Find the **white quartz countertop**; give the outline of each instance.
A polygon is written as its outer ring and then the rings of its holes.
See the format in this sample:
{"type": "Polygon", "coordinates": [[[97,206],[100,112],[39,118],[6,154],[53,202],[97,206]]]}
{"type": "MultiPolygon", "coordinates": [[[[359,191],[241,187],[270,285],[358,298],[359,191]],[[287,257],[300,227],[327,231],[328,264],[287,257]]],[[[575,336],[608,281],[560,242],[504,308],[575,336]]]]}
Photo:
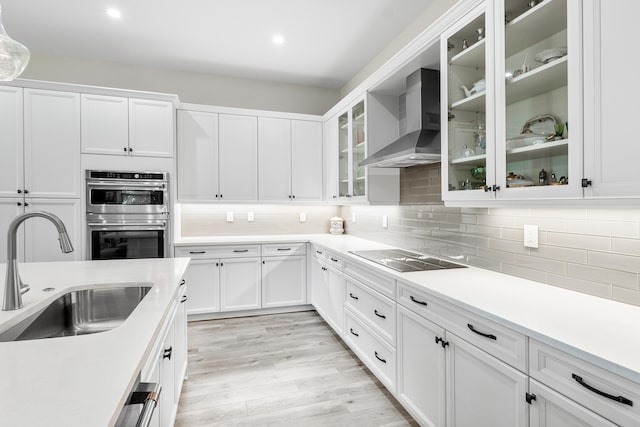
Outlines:
{"type": "Polygon", "coordinates": [[[499,322],[515,330],[640,383],[640,307],[625,304],[475,267],[460,269],[401,273],[368,261],[348,252],[363,250],[391,248],[390,246],[347,235],[318,234],[311,235],[219,237],[212,238],[184,239],[179,242],[181,246],[215,244],[298,242],[307,241],[339,253],[347,259],[364,264],[398,280],[423,290],[450,303],[499,322]]]}
{"type": "MultiPolygon", "coordinates": [[[[125,401],[162,328],[164,322],[174,307],[179,291],[179,282],[189,262],[188,258],[171,259],[61,262],[20,264],[19,269],[23,282],[31,285],[31,290],[23,295],[24,308],[13,311],[0,311],[0,332],[4,331],[65,293],[79,288],[142,285],[153,287],[123,324],[110,331],[90,335],[25,341],[0,343],[0,425],[14,427],[63,426],[68,427],[109,426],[114,424],[125,401]],[[47,287],[54,287],[53,291],[42,291],[47,287]]],[[[4,277],[5,265],[0,263],[0,277],[4,277]]]]}

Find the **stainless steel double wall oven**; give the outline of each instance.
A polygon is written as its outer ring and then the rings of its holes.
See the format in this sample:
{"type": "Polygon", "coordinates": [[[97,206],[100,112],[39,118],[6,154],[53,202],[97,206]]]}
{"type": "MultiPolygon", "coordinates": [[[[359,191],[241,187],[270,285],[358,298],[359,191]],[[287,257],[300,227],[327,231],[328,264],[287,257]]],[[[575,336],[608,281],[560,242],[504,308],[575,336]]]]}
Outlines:
{"type": "Polygon", "coordinates": [[[128,172],[87,170],[86,175],[86,211],[88,246],[88,259],[93,260],[148,258],[159,258],[168,256],[170,240],[169,236],[170,226],[169,177],[167,172],[128,172]]]}

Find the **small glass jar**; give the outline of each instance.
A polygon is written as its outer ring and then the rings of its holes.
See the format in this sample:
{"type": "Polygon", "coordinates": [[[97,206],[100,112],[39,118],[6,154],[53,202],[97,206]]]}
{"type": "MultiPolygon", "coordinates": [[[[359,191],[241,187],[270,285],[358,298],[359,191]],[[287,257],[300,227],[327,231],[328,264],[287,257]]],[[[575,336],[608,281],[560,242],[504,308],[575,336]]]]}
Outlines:
{"type": "Polygon", "coordinates": [[[337,217],[332,217],[330,220],[330,228],[329,232],[332,234],[343,234],[344,232],[344,219],[336,216],[337,217]]]}

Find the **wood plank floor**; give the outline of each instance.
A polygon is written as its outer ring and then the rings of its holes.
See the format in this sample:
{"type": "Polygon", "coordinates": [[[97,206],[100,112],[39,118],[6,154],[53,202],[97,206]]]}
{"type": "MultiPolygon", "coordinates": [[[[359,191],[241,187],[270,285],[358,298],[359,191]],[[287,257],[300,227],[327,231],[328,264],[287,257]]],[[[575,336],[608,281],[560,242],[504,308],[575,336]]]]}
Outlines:
{"type": "Polygon", "coordinates": [[[351,426],[418,426],[410,416],[384,387],[333,332],[315,311],[196,322],[189,323],[189,376],[183,387],[176,423],[178,427],[219,426],[351,426]]]}

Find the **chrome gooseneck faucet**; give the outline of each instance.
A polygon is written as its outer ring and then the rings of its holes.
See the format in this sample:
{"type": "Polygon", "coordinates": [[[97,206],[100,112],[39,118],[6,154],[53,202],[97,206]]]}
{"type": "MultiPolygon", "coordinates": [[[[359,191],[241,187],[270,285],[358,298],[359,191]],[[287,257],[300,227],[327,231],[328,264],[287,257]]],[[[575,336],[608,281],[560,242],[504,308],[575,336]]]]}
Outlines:
{"type": "Polygon", "coordinates": [[[17,232],[19,227],[25,220],[35,217],[39,217],[47,219],[54,224],[59,234],[60,247],[63,253],[68,253],[74,250],[64,224],[60,218],[53,214],[42,211],[36,211],[22,214],[13,219],[8,228],[7,237],[7,257],[6,278],[2,311],[8,311],[22,308],[22,294],[29,290],[29,286],[23,284],[18,273],[17,262],[17,232]]]}

